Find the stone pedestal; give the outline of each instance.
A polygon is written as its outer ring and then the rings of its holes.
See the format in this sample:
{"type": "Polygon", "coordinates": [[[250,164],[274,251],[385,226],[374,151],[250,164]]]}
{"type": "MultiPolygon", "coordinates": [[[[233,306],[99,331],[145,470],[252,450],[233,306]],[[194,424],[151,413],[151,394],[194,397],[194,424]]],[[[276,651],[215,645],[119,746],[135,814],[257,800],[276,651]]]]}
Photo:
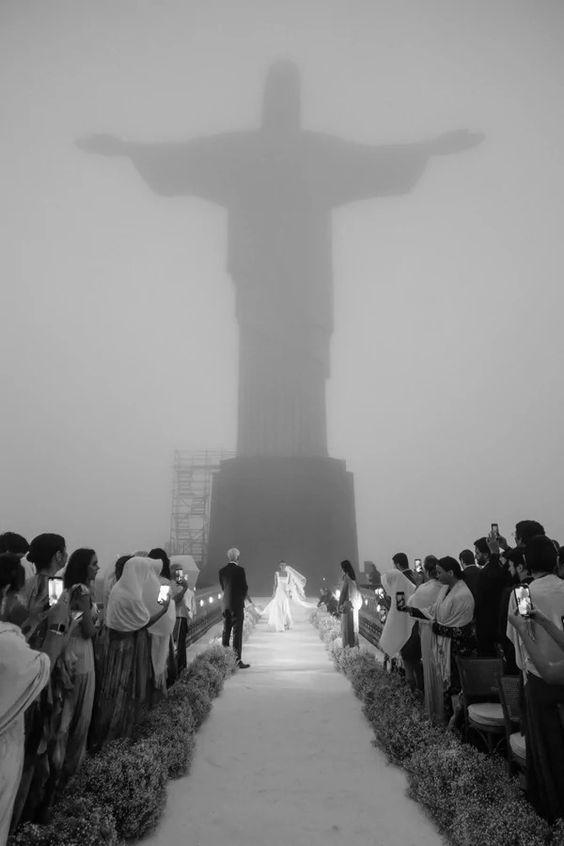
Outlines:
{"type": "Polygon", "coordinates": [[[306,592],[312,596],[317,595],[324,576],[329,584],[335,583],[340,573],[339,562],[346,557],[358,568],[358,558],[354,500],[353,475],[346,470],[345,461],[328,458],[285,458],[242,457],[224,461],[213,479],[210,527],[207,563],[199,578],[199,586],[217,581],[217,572],[224,563],[227,549],[235,546],[241,551],[241,564],[245,567],[251,596],[270,595],[273,587],[274,572],[282,558],[305,575],[308,581],[306,592]]]}

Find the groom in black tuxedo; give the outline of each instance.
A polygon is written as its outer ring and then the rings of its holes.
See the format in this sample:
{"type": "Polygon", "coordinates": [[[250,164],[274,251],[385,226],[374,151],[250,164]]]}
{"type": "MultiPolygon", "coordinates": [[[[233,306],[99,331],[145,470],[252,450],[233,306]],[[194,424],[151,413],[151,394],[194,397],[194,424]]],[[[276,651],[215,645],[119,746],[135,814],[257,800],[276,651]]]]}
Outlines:
{"type": "Polygon", "coordinates": [[[238,667],[243,670],[251,666],[243,662],[241,658],[245,599],[249,598],[245,570],[239,563],[240,551],[235,548],[230,548],[227,553],[228,564],[219,571],[219,580],[223,595],[223,614],[224,622],[223,626],[222,643],[224,647],[229,647],[231,632],[233,632],[233,647],[238,660],[238,667]]]}

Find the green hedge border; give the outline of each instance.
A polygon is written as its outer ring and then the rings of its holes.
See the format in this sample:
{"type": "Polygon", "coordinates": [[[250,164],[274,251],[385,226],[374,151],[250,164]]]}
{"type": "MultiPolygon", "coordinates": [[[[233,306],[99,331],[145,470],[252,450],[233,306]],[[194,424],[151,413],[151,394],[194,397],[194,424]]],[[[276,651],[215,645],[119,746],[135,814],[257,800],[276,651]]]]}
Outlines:
{"type": "MultiPolygon", "coordinates": [[[[233,651],[215,643],[197,655],[168,691],[168,697],[154,708],[143,713],[130,739],[111,741],[100,751],[86,757],[79,771],[55,806],[52,819],[48,825],[25,823],[8,839],[8,846],[118,846],[125,841],[138,840],[156,827],[165,809],[167,780],[181,777],[189,773],[195,746],[194,735],[210,712],[213,699],[220,694],[225,680],[237,670],[237,662],[233,651]]],[[[254,623],[246,617],[243,637],[248,638],[254,623]]]]}
{"type": "Polygon", "coordinates": [[[342,647],[339,642],[341,633],[339,621],[315,610],[311,619],[327,647],[337,669],[345,674],[363,705],[363,711],[375,733],[375,744],[382,749],[393,763],[400,765],[406,770],[409,784],[409,795],[423,806],[440,831],[454,846],[564,846],[564,822],[550,827],[523,797],[517,779],[508,776],[504,762],[499,756],[489,756],[462,742],[450,732],[435,726],[426,718],[420,699],[412,693],[401,678],[384,670],[372,652],[356,647],[342,647]]]}

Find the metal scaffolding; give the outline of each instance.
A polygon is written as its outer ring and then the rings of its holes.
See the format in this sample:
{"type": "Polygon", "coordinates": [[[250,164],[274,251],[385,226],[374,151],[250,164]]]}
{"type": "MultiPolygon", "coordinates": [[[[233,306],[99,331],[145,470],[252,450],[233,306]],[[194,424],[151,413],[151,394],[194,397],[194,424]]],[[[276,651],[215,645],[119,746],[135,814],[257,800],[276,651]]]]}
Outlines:
{"type": "Polygon", "coordinates": [[[222,460],[234,457],[235,453],[222,450],[193,452],[174,450],[172,507],[170,533],[169,554],[191,554],[199,568],[205,562],[208,541],[213,473],[218,470],[222,460]]]}

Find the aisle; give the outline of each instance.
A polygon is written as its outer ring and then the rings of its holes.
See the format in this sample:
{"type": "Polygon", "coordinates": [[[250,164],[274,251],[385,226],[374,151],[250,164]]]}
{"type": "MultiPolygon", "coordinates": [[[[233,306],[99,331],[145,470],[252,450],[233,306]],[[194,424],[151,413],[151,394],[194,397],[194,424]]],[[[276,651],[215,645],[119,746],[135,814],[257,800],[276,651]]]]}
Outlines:
{"type": "Polygon", "coordinates": [[[371,745],[372,733],[347,680],[333,668],[316,630],[307,622],[286,633],[269,633],[261,622],[244,648],[243,657],[253,665],[229,680],[197,736],[196,753],[190,776],[169,783],[167,808],[157,831],[143,842],[145,846],[325,846],[345,843],[349,846],[435,846],[443,842],[418,806],[405,796],[406,780],[401,770],[387,764],[383,755],[371,745]]]}

